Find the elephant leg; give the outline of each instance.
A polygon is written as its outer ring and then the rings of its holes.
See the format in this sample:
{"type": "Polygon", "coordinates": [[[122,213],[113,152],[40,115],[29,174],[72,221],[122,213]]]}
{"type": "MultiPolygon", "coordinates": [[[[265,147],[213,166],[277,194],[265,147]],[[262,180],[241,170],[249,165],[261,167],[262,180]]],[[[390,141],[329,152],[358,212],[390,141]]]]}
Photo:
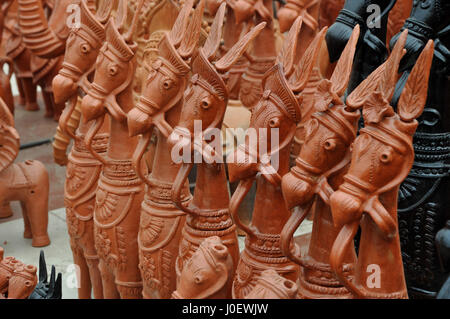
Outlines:
{"type": "Polygon", "coordinates": [[[80,299],[91,299],[91,293],[92,287],[91,287],[89,267],[81,249],[77,247],[78,246],[74,243],[70,246],[72,246],[72,250],[74,262],[79,268],[80,272],[79,274],[78,297],[80,299]]]}
{"type": "Polygon", "coordinates": [[[23,79],[19,78],[16,78],[17,85],[19,94],[19,105],[23,106],[25,107],[27,102],[26,95],[25,97],[25,92],[24,88],[23,79]]]}
{"type": "Polygon", "coordinates": [[[99,267],[102,279],[103,293],[104,299],[120,299],[120,295],[116,287],[114,275],[111,270],[106,264],[104,260],[100,259],[99,263],[99,267]]]}
{"type": "Polygon", "coordinates": [[[24,223],[24,235],[23,233],[24,238],[30,239],[32,238],[32,234],[31,225],[27,209],[23,202],[20,202],[22,210],[23,219],[24,223]]]}
{"type": "Polygon", "coordinates": [[[0,218],[7,218],[12,216],[13,214],[13,212],[10,206],[10,203],[8,202],[3,202],[0,206],[0,218]]]}
{"type": "Polygon", "coordinates": [[[95,255],[96,256],[89,256],[85,255],[85,258],[87,262],[89,270],[90,277],[90,281],[93,289],[94,298],[97,299],[103,299],[103,290],[102,279],[99,267],[99,257],[95,255]]]}
{"type": "Polygon", "coordinates": [[[37,101],[37,88],[33,81],[31,77],[22,77],[19,82],[20,82],[23,90],[24,90],[25,102],[25,109],[28,111],[37,111],[40,109],[38,104],[37,101]]]}
{"type": "MultiPolygon", "coordinates": [[[[43,203],[44,199],[36,197],[36,199],[33,197],[24,202],[26,214],[27,214],[31,224],[32,242],[32,247],[43,247],[49,245],[50,241],[47,230],[48,224],[48,211],[46,207],[48,207],[48,203],[43,203]]],[[[47,201],[48,197],[44,200],[47,201]]]]}
{"type": "Polygon", "coordinates": [[[52,97],[48,92],[45,92],[41,85],[42,90],[42,94],[45,106],[45,115],[43,115],[47,118],[50,118],[54,116],[53,104],[52,97]]]}

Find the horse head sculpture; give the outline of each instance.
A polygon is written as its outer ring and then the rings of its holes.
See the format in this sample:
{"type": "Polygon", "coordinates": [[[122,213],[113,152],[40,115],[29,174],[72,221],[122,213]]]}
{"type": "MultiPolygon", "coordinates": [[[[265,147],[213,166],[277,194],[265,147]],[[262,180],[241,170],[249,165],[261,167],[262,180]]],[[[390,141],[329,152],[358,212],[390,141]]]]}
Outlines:
{"type": "MultiPolygon", "coordinates": [[[[288,209],[293,211],[281,234],[281,243],[284,254],[290,259],[304,268],[300,276],[300,280],[309,282],[301,286],[301,295],[312,295],[319,292],[328,296],[340,296],[342,291],[336,279],[331,278],[327,279],[315,280],[316,270],[320,268],[321,274],[328,269],[327,273],[331,273],[328,264],[328,255],[333,243],[332,237],[337,235],[338,230],[333,234],[331,218],[331,214],[328,207],[330,195],[334,192],[332,185],[336,188],[340,176],[350,162],[350,145],[356,137],[360,115],[359,110],[349,109],[343,102],[343,96],[349,82],[357,43],[359,36],[359,26],[357,25],[338,63],[330,80],[324,79],[319,83],[314,96],[314,108],[316,112],[306,124],[306,131],[305,142],[290,172],[283,176],[282,183],[283,195],[288,209]],[[299,258],[292,250],[292,241],[295,232],[304,219],[311,211],[314,206],[314,224],[308,254],[299,258]],[[321,281],[320,287],[315,286],[321,281]],[[308,292],[304,291],[308,287],[308,292]]],[[[350,262],[355,258],[349,258],[350,262]]]]}
{"type": "Polygon", "coordinates": [[[244,36],[222,57],[216,61],[216,53],[219,47],[222,34],[222,26],[227,5],[223,3],[217,13],[208,38],[203,47],[199,49],[192,64],[192,73],[191,84],[184,94],[184,103],[179,123],[174,129],[167,142],[173,146],[180,146],[190,154],[188,162],[182,164],[173,188],[172,198],[177,207],[191,213],[192,211],[183,205],[181,199],[182,188],[188,177],[189,173],[193,166],[192,159],[194,152],[199,152],[203,157],[206,164],[222,163],[220,138],[214,141],[215,147],[205,141],[212,132],[220,132],[228,101],[228,92],[224,77],[226,73],[247,49],[251,42],[265,26],[265,22],[261,23],[244,36]],[[201,122],[201,128],[200,132],[195,131],[195,121],[201,122]],[[196,136],[198,132],[201,136],[196,136]]]}
{"type": "Polygon", "coordinates": [[[145,80],[139,102],[128,114],[128,124],[130,136],[135,136],[139,134],[143,134],[133,157],[133,165],[140,178],[148,184],[148,180],[140,170],[142,158],[149,144],[153,128],[156,126],[165,138],[169,137],[173,129],[166,119],[170,114],[171,109],[183,102],[183,96],[188,80],[188,74],[191,70],[190,63],[200,37],[201,24],[204,7],[204,0],[199,1],[191,20],[189,21],[190,12],[193,6],[193,0],[187,0],[181,9],[171,31],[165,33],[159,45],[159,56],[153,63],[149,72],[149,77],[145,80]]]}
{"type": "Polygon", "coordinates": [[[86,0],[80,2],[80,28],[71,31],[67,40],[64,61],[58,74],[53,80],[53,87],[55,102],[60,104],[70,99],[70,102],[61,115],[59,122],[59,127],[67,134],[75,140],[79,138],[67,127],[77,104],[77,92],[79,88],[84,92],[88,92],[90,84],[89,77],[92,77],[95,70],[95,63],[101,48],[106,38],[105,26],[109,18],[113,8],[114,1],[104,1],[100,2],[100,6],[94,15],[91,11],[86,0]]]}
{"type": "Polygon", "coordinates": [[[8,284],[8,299],[24,299],[28,298],[33,291],[37,283],[37,275],[36,277],[37,268],[32,265],[16,264],[8,284]]]}
{"type": "Polygon", "coordinates": [[[351,106],[358,104],[356,100],[362,101],[365,126],[361,131],[353,146],[351,164],[342,184],[330,198],[330,203],[335,226],[341,228],[333,246],[330,256],[330,263],[336,275],[345,286],[355,297],[366,298],[407,298],[398,231],[397,212],[397,202],[399,185],[407,176],[414,160],[414,150],[412,144],[412,138],[418,125],[416,119],[421,115],[425,105],[427,94],[427,84],[434,51],[432,40],[428,43],[413,69],[399,101],[397,114],[390,105],[398,77],[397,71],[401,59],[405,53],[404,48],[408,31],[404,31],[384,67],[383,75],[379,79],[376,90],[368,95],[362,90],[352,99],[347,99],[347,104],[351,106]],[[358,258],[355,267],[355,281],[349,281],[342,273],[342,259],[357,231],[361,223],[361,235],[358,258]],[[379,266],[380,286],[366,286],[368,274],[370,276],[369,264],[379,266]]]}
{"type": "Polygon", "coordinates": [[[202,242],[197,250],[186,264],[181,274],[177,289],[171,296],[175,299],[220,299],[227,298],[228,289],[227,284],[232,280],[233,266],[233,262],[227,247],[222,242],[219,237],[215,236],[206,239],[202,242]]]}
{"type": "Polygon", "coordinates": [[[87,77],[93,73],[95,68],[95,62],[106,37],[105,27],[113,8],[114,1],[101,1],[100,6],[94,15],[90,9],[86,0],[80,1],[80,27],[71,30],[66,43],[66,49],[64,61],[58,75],[53,79],[53,86],[55,101],[57,103],[61,103],[66,101],[77,93],[77,89],[80,87],[86,92],[89,90],[87,77]]]}
{"type": "MultiPolygon", "coordinates": [[[[318,54],[321,40],[325,37],[326,27],[320,32],[296,67],[295,52],[302,21],[299,17],[292,27],[278,58],[279,63],[266,73],[263,83],[264,91],[263,97],[255,108],[252,113],[250,128],[255,132],[257,140],[247,133],[244,144],[239,145],[235,153],[227,158],[230,181],[242,180],[235,194],[239,194],[239,198],[248,192],[255,177],[259,173],[272,184],[277,185],[281,184],[281,176],[269,163],[270,158],[284,149],[290,143],[295,132],[295,125],[301,119],[300,102],[302,98],[302,91],[306,84],[318,54]],[[280,142],[272,148],[271,143],[271,131],[276,132],[280,142]],[[259,134],[258,129],[266,129],[267,134],[259,134]],[[266,145],[265,150],[260,149],[260,145],[266,145]]],[[[233,201],[233,210],[237,208],[238,202],[233,201]]],[[[245,225],[238,225],[246,228],[245,225]]]]}

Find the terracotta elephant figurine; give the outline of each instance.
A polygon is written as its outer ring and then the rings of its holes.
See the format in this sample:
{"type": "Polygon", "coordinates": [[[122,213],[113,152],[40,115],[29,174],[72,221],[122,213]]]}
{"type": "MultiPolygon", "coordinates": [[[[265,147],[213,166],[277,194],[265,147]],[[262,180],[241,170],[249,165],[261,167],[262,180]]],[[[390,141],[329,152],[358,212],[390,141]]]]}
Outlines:
{"type": "Polygon", "coordinates": [[[0,98],[0,218],[8,217],[12,215],[12,211],[9,205],[10,201],[20,201],[22,209],[25,227],[24,234],[24,238],[32,238],[32,246],[37,247],[47,246],[51,243],[47,232],[48,220],[48,208],[49,180],[48,173],[45,167],[41,162],[30,160],[17,164],[13,164],[18,154],[20,146],[20,139],[18,133],[14,127],[14,120],[12,115],[2,98],[0,98]]]}

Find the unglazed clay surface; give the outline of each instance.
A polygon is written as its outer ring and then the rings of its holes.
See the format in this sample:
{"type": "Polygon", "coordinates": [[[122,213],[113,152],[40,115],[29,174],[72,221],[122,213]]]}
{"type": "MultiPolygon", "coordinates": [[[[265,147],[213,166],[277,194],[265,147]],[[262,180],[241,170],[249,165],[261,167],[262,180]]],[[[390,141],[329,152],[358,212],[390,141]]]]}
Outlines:
{"type": "Polygon", "coordinates": [[[410,76],[400,99],[397,114],[389,103],[394,93],[398,67],[408,32],[404,30],[389,58],[376,72],[381,70],[379,79],[358,87],[347,100],[348,107],[355,109],[361,107],[365,124],[353,146],[351,163],[348,171],[344,177],[344,181],[330,198],[331,209],[334,223],[340,230],[331,251],[330,262],[334,272],[348,290],[357,298],[408,298],[403,269],[397,219],[397,200],[399,187],[411,168],[414,158],[412,139],[418,124],[416,120],[422,113],[426,102],[427,90],[428,77],[433,55],[433,41],[429,42],[419,58],[410,76]],[[359,226],[361,230],[354,280],[348,280],[343,273],[343,257],[347,254],[359,226]],[[370,276],[374,264],[379,274],[378,282],[372,282],[370,276]],[[368,90],[374,85],[377,89],[366,96],[368,90]]]}
{"type": "Polygon", "coordinates": [[[48,209],[49,181],[47,169],[42,163],[31,159],[21,163],[13,163],[19,153],[20,143],[20,139],[18,133],[14,127],[14,119],[8,108],[0,97],[0,125],[1,139],[0,143],[2,147],[0,151],[1,155],[0,166],[0,218],[10,217],[13,213],[10,206],[10,201],[20,201],[22,210],[25,228],[23,233],[24,238],[32,238],[32,246],[37,247],[47,246],[51,243],[47,232],[48,220],[48,209]]]}
{"type": "MultiPolygon", "coordinates": [[[[99,258],[95,247],[94,234],[94,213],[95,199],[102,163],[87,149],[84,139],[90,125],[82,121],[75,133],[76,125],[72,125],[73,113],[79,113],[80,101],[78,97],[78,89],[88,92],[90,85],[88,78],[94,73],[95,62],[99,54],[100,49],[106,38],[105,25],[113,8],[111,1],[103,1],[103,7],[99,7],[96,14],[91,12],[86,1],[81,1],[81,28],[72,30],[68,38],[64,61],[61,69],[53,81],[53,87],[55,98],[59,103],[69,102],[60,119],[57,134],[54,145],[55,158],[60,164],[68,162],[66,175],[65,192],[66,217],[74,261],[80,268],[80,284],[78,295],[80,299],[90,298],[92,291],[95,299],[103,298],[102,280],[98,266],[99,258]],[[74,144],[67,160],[64,147],[59,148],[58,140],[66,136],[73,137],[74,144]]],[[[109,123],[105,123],[92,140],[93,149],[103,156],[107,149],[109,133],[109,123]]]]}
{"type": "Polygon", "coordinates": [[[234,154],[229,155],[228,162],[229,177],[231,182],[238,180],[241,181],[230,202],[230,211],[237,225],[247,233],[245,248],[241,255],[233,285],[233,298],[244,298],[252,291],[263,271],[269,269],[274,269],[282,276],[289,280],[296,281],[299,274],[299,266],[289,260],[281,251],[280,238],[281,230],[290,216],[290,212],[285,205],[280,187],[281,177],[288,172],[290,148],[296,125],[301,118],[299,99],[310,75],[320,47],[319,38],[324,36],[325,30],[319,34],[315,45],[309,47],[301,61],[297,63],[295,55],[299,32],[303,21],[299,17],[294,23],[278,59],[279,62],[264,75],[263,84],[264,93],[261,99],[253,109],[250,128],[257,129],[263,128],[268,129],[265,134],[257,134],[257,143],[247,135],[245,144],[240,145],[234,154]],[[244,225],[237,214],[237,209],[255,181],[257,185],[254,210],[250,225],[244,225]],[[275,127],[279,137],[279,145],[271,145],[271,135],[275,127]],[[278,158],[277,170],[267,158],[271,159],[275,154],[278,158]],[[258,145],[266,142],[266,153],[260,154],[258,145]]]}

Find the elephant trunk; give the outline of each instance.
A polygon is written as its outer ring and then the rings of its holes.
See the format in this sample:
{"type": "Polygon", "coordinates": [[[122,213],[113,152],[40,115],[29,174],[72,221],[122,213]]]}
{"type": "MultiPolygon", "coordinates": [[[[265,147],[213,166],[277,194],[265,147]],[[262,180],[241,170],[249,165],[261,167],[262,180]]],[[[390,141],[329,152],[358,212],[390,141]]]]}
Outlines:
{"type": "MultiPolygon", "coordinates": [[[[23,36],[23,40],[27,48],[34,54],[42,58],[53,58],[62,54],[65,49],[65,41],[62,39],[49,27],[43,5],[42,0],[18,0],[19,10],[19,24],[21,32],[23,36]]],[[[66,17],[59,17],[63,19],[66,17]]]]}

